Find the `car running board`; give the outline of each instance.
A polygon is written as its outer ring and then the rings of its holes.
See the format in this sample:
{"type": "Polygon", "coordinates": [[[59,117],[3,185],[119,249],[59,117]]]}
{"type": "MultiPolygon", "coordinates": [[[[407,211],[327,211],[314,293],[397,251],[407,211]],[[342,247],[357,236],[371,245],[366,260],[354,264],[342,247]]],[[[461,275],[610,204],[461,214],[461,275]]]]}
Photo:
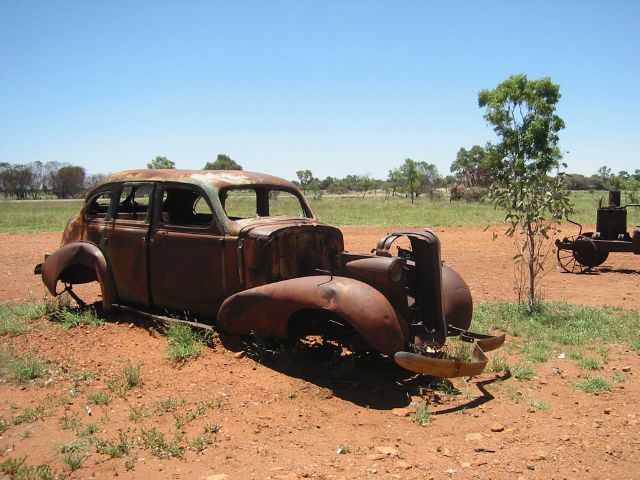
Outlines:
{"type": "Polygon", "coordinates": [[[495,336],[479,334],[461,330],[450,327],[463,341],[474,343],[472,355],[472,360],[469,362],[441,359],[404,351],[396,352],[394,356],[394,361],[403,368],[418,373],[430,376],[437,377],[449,378],[478,375],[483,372],[488,362],[488,359],[485,353],[498,348],[502,346],[506,338],[505,334],[495,336]]]}

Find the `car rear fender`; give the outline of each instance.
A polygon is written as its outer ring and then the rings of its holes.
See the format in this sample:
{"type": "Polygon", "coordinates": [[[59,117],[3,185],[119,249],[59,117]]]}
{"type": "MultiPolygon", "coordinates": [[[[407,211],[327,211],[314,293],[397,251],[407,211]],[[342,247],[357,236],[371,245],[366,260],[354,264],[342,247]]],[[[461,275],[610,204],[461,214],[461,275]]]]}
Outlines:
{"type": "Polygon", "coordinates": [[[399,318],[387,299],[379,291],[360,281],[343,277],[335,277],[323,275],[295,278],[256,287],[237,293],[227,299],[220,308],[217,323],[219,329],[230,334],[241,335],[257,333],[284,338],[287,334],[289,321],[294,314],[303,310],[316,309],[331,312],[353,327],[358,333],[373,349],[386,354],[392,354],[405,348],[408,337],[408,327],[403,319],[399,318]]]}
{"type": "Polygon", "coordinates": [[[89,242],[80,241],[65,245],[55,252],[47,257],[41,267],[41,273],[43,282],[51,294],[55,296],[61,294],[56,289],[58,281],[60,281],[66,269],[76,266],[83,266],[94,270],[101,289],[103,308],[106,310],[110,309],[115,300],[115,291],[113,284],[112,277],[104,255],[97,246],[89,242]]]}

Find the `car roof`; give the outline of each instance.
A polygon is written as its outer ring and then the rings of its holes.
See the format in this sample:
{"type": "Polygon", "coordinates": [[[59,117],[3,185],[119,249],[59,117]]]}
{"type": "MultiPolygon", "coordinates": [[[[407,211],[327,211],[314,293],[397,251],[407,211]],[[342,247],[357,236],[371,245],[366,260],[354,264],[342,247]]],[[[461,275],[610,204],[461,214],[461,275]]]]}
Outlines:
{"type": "Polygon", "coordinates": [[[236,186],[240,187],[258,185],[281,187],[290,190],[299,190],[293,183],[278,177],[260,173],[236,170],[194,170],[172,169],[139,169],[137,170],[129,170],[110,174],[103,178],[94,189],[102,185],[117,182],[155,181],[166,182],[190,183],[208,187],[212,187],[216,190],[236,186]]]}

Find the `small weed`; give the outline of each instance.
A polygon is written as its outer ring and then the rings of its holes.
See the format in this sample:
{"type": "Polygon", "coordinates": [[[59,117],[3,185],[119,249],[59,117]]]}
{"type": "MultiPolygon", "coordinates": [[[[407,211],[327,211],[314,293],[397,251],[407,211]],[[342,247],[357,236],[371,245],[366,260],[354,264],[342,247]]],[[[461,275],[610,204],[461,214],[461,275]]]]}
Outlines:
{"type": "Polygon", "coordinates": [[[83,428],[79,429],[79,434],[82,436],[86,437],[90,437],[94,435],[98,432],[99,428],[99,424],[97,423],[87,423],[83,428]]]}
{"type": "Polygon", "coordinates": [[[98,440],[96,447],[98,452],[107,455],[112,458],[120,458],[126,455],[128,455],[131,450],[132,446],[124,432],[119,432],[118,441],[104,440],[105,439],[98,440]]]}
{"type": "Polygon", "coordinates": [[[168,338],[168,345],[167,354],[170,359],[175,362],[180,363],[199,356],[204,343],[201,337],[188,325],[180,323],[175,323],[168,326],[166,330],[166,334],[168,338]]]}
{"type": "Polygon", "coordinates": [[[69,467],[71,472],[73,472],[79,469],[88,456],[86,454],[74,453],[68,453],[63,458],[64,463],[69,467]]]}
{"type": "Polygon", "coordinates": [[[103,391],[99,391],[93,393],[89,395],[88,400],[90,402],[97,405],[108,405],[111,399],[110,398],[109,394],[103,391]]]}
{"type": "Polygon", "coordinates": [[[568,357],[574,360],[579,360],[583,358],[583,353],[581,350],[577,349],[574,349],[570,351],[569,350],[568,357]]]}
{"type": "Polygon", "coordinates": [[[530,364],[526,363],[515,364],[512,368],[512,372],[515,378],[522,380],[529,380],[535,376],[536,372],[534,368],[530,364]]]}
{"type": "Polygon", "coordinates": [[[130,406],[129,420],[138,422],[140,419],[149,415],[146,405],[143,404],[139,406],[132,405],[134,406],[130,406]]]}
{"type": "MultiPolygon", "coordinates": [[[[612,381],[616,382],[617,383],[623,383],[627,381],[627,377],[624,373],[618,372],[614,372],[612,376],[612,381]]],[[[1,431],[1,427],[0,429],[1,431]]]]}
{"type": "Polygon", "coordinates": [[[50,315],[50,319],[58,323],[66,330],[82,326],[90,326],[95,327],[102,324],[103,320],[99,318],[93,308],[66,308],[66,307],[55,311],[50,315]]]}
{"type": "Polygon", "coordinates": [[[288,397],[289,400],[297,398],[299,394],[299,390],[295,389],[293,389],[289,392],[288,397]]]}
{"type": "Polygon", "coordinates": [[[30,429],[26,429],[21,435],[21,439],[26,439],[31,437],[33,433],[34,432],[30,429]]]}
{"type": "Polygon", "coordinates": [[[185,448],[180,443],[182,439],[178,435],[171,442],[166,439],[163,433],[155,427],[149,430],[142,430],[141,438],[140,441],[143,448],[150,450],[152,454],[160,458],[170,457],[181,458],[184,454],[185,448]]]}
{"type": "Polygon", "coordinates": [[[455,395],[460,394],[460,391],[454,387],[453,383],[449,379],[443,378],[436,378],[429,382],[429,388],[435,391],[441,392],[447,395],[455,395]]]}
{"type": "Polygon", "coordinates": [[[550,408],[550,404],[547,402],[543,400],[535,400],[531,399],[530,405],[534,408],[538,410],[546,410],[550,408]]]}
{"type": "Polygon", "coordinates": [[[598,370],[602,368],[599,361],[597,359],[589,358],[584,358],[578,362],[581,369],[586,370],[598,370]]]}
{"type": "Polygon", "coordinates": [[[612,388],[609,382],[599,377],[595,376],[592,376],[580,381],[577,381],[574,385],[576,388],[585,392],[592,393],[610,392],[612,388]]]}
{"type": "Polygon", "coordinates": [[[89,383],[93,376],[93,373],[90,371],[84,371],[79,373],[75,372],[70,372],[70,377],[73,384],[73,390],[75,391],[79,390],[82,385],[89,383]]]}
{"type": "Polygon", "coordinates": [[[343,444],[339,445],[336,451],[337,454],[347,454],[351,452],[351,447],[348,445],[343,444]]]}
{"type": "Polygon", "coordinates": [[[211,438],[204,436],[199,436],[189,442],[189,448],[199,453],[203,451],[207,446],[213,443],[213,441],[211,438]]]}
{"type": "Polygon", "coordinates": [[[604,364],[607,364],[609,360],[609,346],[607,345],[598,345],[596,348],[596,352],[600,355],[604,364]]]}
{"type": "Polygon", "coordinates": [[[204,428],[205,433],[215,434],[219,432],[221,428],[220,425],[216,424],[206,424],[205,423],[204,428]]]}
{"type": "Polygon", "coordinates": [[[433,414],[429,412],[427,403],[423,402],[416,407],[416,411],[414,412],[413,417],[414,421],[423,426],[431,423],[433,414]]]}
{"type": "Polygon", "coordinates": [[[128,389],[141,385],[141,363],[133,365],[129,360],[122,370],[122,375],[124,383],[128,389]]]}
{"type": "Polygon", "coordinates": [[[84,451],[87,446],[86,442],[76,440],[71,442],[61,444],[58,448],[59,453],[70,453],[84,451]]]}
{"type": "Polygon", "coordinates": [[[157,404],[157,408],[161,416],[164,413],[168,413],[176,410],[176,408],[184,402],[176,399],[172,397],[168,397],[160,400],[157,404]]]}
{"type": "Polygon", "coordinates": [[[65,412],[65,414],[61,418],[59,422],[60,429],[66,430],[73,429],[73,430],[77,429],[80,425],[80,421],[77,414],[70,414],[69,412],[65,412]]]}
{"type": "Polygon", "coordinates": [[[26,423],[31,423],[44,418],[47,416],[47,412],[43,406],[39,406],[32,409],[27,409],[21,414],[15,417],[12,422],[15,425],[26,423]]]}
{"type": "Polygon", "coordinates": [[[502,372],[509,373],[511,370],[511,368],[506,357],[501,354],[494,354],[489,365],[489,371],[494,372],[502,372]]]}
{"type": "Polygon", "coordinates": [[[133,470],[135,466],[137,460],[134,458],[130,458],[126,460],[124,464],[126,470],[129,471],[133,470]]]}
{"type": "Polygon", "coordinates": [[[510,386],[508,387],[507,388],[507,394],[508,398],[516,403],[520,403],[522,400],[524,396],[523,396],[522,392],[510,386]]]}
{"type": "Polygon", "coordinates": [[[1,433],[8,429],[10,425],[4,418],[0,416],[0,433],[1,433]]]}

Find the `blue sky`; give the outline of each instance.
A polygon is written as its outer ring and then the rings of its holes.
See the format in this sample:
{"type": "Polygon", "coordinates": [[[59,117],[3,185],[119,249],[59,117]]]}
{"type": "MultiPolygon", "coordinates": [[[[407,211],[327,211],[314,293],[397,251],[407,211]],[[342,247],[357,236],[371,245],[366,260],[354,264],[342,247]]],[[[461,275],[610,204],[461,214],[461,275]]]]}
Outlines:
{"type": "Polygon", "coordinates": [[[82,165],[92,174],[141,167],[157,155],[168,156],[181,168],[199,168],[224,152],[248,169],[293,179],[297,169],[309,169],[318,177],[369,173],[380,179],[407,157],[435,164],[445,175],[458,150],[493,139],[476,102],[479,89],[492,88],[511,74],[523,72],[531,78],[549,76],[562,87],[558,113],[567,123],[560,140],[570,172],[591,174],[604,164],[614,171],[639,169],[640,1],[540,1],[518,2],[340,1],[58,1],[0,0],[0,161],[15,163],[52,160],[82,165]]]}

